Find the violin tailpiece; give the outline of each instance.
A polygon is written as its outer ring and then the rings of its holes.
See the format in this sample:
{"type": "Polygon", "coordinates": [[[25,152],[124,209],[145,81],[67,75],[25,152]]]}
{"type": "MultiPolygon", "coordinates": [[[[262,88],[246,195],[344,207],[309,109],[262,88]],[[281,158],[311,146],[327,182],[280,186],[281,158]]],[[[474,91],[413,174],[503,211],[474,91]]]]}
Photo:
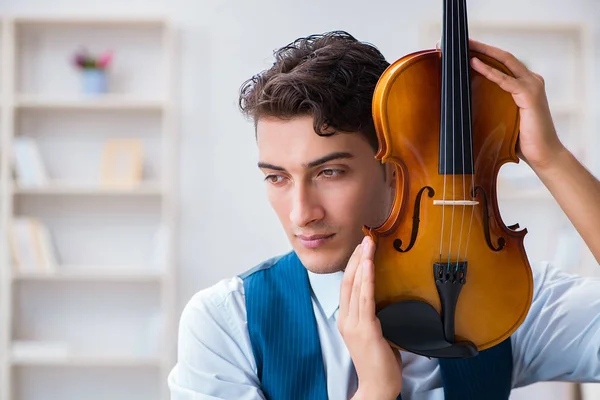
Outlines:
{"type": "Polygon", "coordinates": [[[436,358],[469,358],[477,355],[478,351],[475,345],[469,341],[463,341],[455,342],[454,331],[454,323],[455,309],[460,291],[466,280],[467,262],[459,262],[457,263],[434,263],[433,268],[434,277],[442,306],[442,315],[440,316],[434,307],[425,302],[417,300],[406,300],[390,304],[379,311],[377,315],[380,320],[384,337],[398,347],[420,355],[436,358]]]}

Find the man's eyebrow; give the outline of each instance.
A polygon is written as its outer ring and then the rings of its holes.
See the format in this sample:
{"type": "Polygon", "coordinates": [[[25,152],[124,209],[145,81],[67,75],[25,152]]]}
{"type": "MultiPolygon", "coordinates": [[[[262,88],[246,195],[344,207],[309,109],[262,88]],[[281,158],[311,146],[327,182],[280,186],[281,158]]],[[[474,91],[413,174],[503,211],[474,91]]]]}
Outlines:
{"type": "MultiPolygon", "coordinates": [[[[355,157],[351,153],[347,152],[335,152],[326,155],[308,163],[303,165],[304,168],[313,168],[317,166],[325,163],[331,161],[339,159],[350,159],[355,157]]],[[[285,171],[285,168],[272,164],[264,162],[258,162],[258,167],[268,169],[279,171],[285,171]]]]}
{"type": "Polygon", "coordinates": [[[279,171],[284,171],[286,170],[282,167],[267,163],[263,162],[258,162],[258,167],[261,168],[274,170],[279,171]]]}
{"type": "Polygon", "coordinates": [[[350,159],[354,157],[351,153],[347,152],[335,152],[324,156],[318,159],[308,163],[305,167],[310,168],[320,165],[333,160],[340,159],[350,159]]]}

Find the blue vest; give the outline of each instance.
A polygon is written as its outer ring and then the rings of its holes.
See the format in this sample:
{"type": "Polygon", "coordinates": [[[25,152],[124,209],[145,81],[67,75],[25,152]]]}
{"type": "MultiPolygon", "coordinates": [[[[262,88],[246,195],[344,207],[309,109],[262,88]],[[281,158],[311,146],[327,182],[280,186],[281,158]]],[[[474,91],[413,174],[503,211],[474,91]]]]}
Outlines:
{"type": "MultiPolygon", "coordinates": [[[[307,272],[295,253],[291,252],[283,256],[273,258],[240,275],[244,284],[248,329],[262,390],[268,400],[327,400],[326,378],[317,327],[312,304],[310,285],[307,272]]],[[[508,400],[512,385],[512,351],[510,337],[498,345],[479,353],[476,357],[463,359],[439,359],[442,381],[446,400],[508,400]]]]}

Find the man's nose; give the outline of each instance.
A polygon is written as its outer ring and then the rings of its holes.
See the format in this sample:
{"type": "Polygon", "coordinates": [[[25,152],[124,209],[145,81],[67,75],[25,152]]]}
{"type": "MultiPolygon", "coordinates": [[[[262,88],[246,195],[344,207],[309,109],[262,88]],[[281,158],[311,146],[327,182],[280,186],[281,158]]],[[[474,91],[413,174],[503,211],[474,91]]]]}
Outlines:
{"type": "Polygon", "coordinates": [[[315,221],[322,219],[324,215],[324,210],[320,203],[317,195],[309,185],[299,185],[294,188],[293,197],[293,202],[290,214],[290,221],[296,226],[303,227],[315,221]]]}

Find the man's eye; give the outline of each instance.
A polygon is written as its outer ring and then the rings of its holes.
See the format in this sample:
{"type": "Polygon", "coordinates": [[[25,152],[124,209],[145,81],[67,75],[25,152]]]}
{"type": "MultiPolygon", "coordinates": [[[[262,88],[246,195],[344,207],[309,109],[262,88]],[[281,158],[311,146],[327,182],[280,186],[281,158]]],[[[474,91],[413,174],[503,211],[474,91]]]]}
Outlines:
{"type": "Polygon", "coordinates": [[[321,171],[321,173],[325,176],[329,178],[330,177],[335,177],[341,175],[343,172],[343,170],[335,169],[326,169],[321,171]]]}
{"type": "Polygon", "coordinates": [[[280,183],[283,178],[279,175],[267,175],[264,180],[274,184],[280,183]]]}

